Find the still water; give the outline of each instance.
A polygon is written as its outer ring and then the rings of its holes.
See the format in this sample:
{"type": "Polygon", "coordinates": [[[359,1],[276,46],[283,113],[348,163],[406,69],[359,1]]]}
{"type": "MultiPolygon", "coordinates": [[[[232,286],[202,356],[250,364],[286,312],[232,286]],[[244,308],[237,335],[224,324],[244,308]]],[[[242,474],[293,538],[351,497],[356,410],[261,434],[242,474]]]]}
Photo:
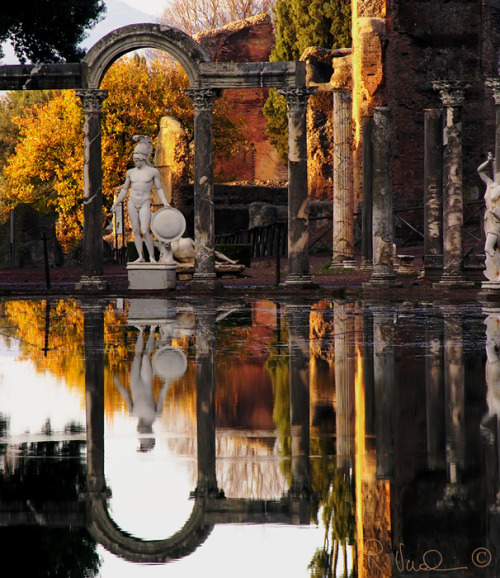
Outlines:
{"type": "Polygon", "coordinates": [[[500,576],[500,489],[497,415],[500,410],[500,309],[474,304],[455,306],[407,303],[387,305],[368,302],[193,298],[173,299],[43,300],[6,300],[0,303],[0,576],[85,577],[281,577],[500,576]]]}

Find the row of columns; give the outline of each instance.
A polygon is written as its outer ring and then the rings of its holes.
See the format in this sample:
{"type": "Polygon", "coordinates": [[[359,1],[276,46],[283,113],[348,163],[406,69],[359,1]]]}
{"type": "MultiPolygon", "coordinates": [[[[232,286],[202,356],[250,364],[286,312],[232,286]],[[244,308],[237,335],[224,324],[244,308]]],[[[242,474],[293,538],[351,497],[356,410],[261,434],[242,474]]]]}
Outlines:
{"type": "MultiPolygon", "coordinates": [[[[438,91],[443,107],[424,110],[424,270],[429,279],[440,277],[438,287],[465,288],[473,285],[466,279],[463,269],[463,226],[462,114],[466,84],[459,81],[441,81],[433,83],[433,89],[438,91]]],[[[363,149],[362,234],[362,253],[361,270],[373,271],[367,287],[394,286],[393,252],[394,240],[391,159],[392,128],[391,111],[386,107],[374,108],[373,115],[362,119],[363,149]]],[[[333,247],[332,266],[352,266],[354,257],[354,199],[352,189],[352,148],[350,139],[352,116],[348,90],[335,88],[333,97],[334,109],[334,162],[333,247]]],[[[495,175],[500,179],[500,78],[487,80],[486,86],[493,89],[496,112],[495,175]]]]}
{"type": "MultiPolygon", "coordinates": [[[[215,225],[213,179],[213,106],[219,90],[208,89],[187,89],[187,94],[192,98],[194,106],[194,139],[195,143],[194,164],[194,230],[197,247],[192,286],[204,289],[216,288],[220,285],[216,278],[215,265],[215,225]]],[[[288,254],[288,275],[284,285],[306,287],[312,285],[309,269],[309,233],[308,208],[306,117],[308,97],[315,92],[315,88],[302,87],[278,90],[287,100],[289,119],[289,154],[288,219],[289,223],[288,254]]],[[[108,94],[106,90],[96,89],[80,89],[75,92],[81,98],[84,115],[84,214],[83,274],[76,288],[82,291],[101,291],[107,289],[107,283],[103,276],[102,178],[101,123],[102,105],[108,94]]]]}

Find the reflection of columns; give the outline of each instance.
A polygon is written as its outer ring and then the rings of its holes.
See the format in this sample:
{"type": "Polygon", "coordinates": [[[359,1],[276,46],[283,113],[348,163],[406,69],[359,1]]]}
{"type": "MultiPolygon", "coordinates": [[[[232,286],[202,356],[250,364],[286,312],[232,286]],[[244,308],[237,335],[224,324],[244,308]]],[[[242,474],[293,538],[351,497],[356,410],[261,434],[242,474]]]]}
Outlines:
{"type": "Polygon", "coordinates": [[[86,426],[87,448],[87,491],[92,494],[105,492],[104,463],[104,335],[104,305],[100,304],[92,305],[83,304],[84,322],[85,385],[86,395],[86,426]]]}
{"type": "Polygon", "coordinates": [[[394,462],[394,418],[395,406],[394,402],[395,388],[394,371],[395,367],[394,354],[394,318],[392,312],[378,308],[372,307],[373,314],[374,374],[375,414],[375,426],[377,457],[377,478],[391,478],[393,474],[394,462]]]}
{"type": "Polygon", "coordinates": [[[349,91],[341,88],[333,89],[334,139],[333,197],[333,247],[332,266],[353,267],[357,264],[354,259],[354,207],[352,165],[352,129],[351,96],[349,91]]]}
{"type": "Polygon", "coordinates": [[[443,210],[442,197],[443,193],[442,150],[442,109],[429,109],[425,111],[424,124],[424,269],[427,277],[442,273],[443,261],[443,242],[442,238],[443,232],[443,210]]]}
{"type": "Polygon", "coordinates": [[[463,469],[465,465],[465,421],[464,417],[465,405],[465,383],[463,353],[463,336],[462,319],[454,307],[443,308],[444,320],[444,378],[446,414],[447,464],[450,484],[460,483],[459,474],[459,468],[463,469]]]}
{"type": "Polygon", "coordinates": [[[362,157],[363,161],[362,170],[363,174],[362,183],[362,256],[361,269],[365,271],[371,271],[373,260],[372,227],[373,189],[373,149],[372,138],[373,120],[372,116],[364,116],[362,120],[362,157]]]}
{"type": "Polygon", "coordinates": [[[83,274],[79,282],[76,286],[77,290],[103,291],[109,286],[103,277],[103,264],[102,179],[101,136],[101,116],[102,104],[108,94],[107,90],[93,89],[80,89],[75,92],[81,98],[84,115],[84,180],[83,203],[84,228],[83,233],[83,274]]]}
{"type": "Polygon", "coordinates": [[[202,288],[214,288],[218,286],[215,269],[215,228],[213,178],[213,112],[214,100],[217,95],[214,89],[187,89],[185,93],[193,99],[194,109],[194,141],[195,145],[194,162],[194,218],[195,240],[197,244],[195,256],[195,268],[191,285],[198,285],[202,288]]]}
{"type": "Polygon", "coordinates": [[[425,368],[426,403],[427,441],[427,460],[429,469],[433,470],[442,468],[444,464],[446,442],[445,437],[445,401],[443,355],[443,330],[442,321],[440,317],[430,321],[426,326],[426,345],[425,368]]]}
{"type": "Polygon", "coordinates": [[[433,83],[434,89],[440,92],[440,97],[445,109],[445,124],[443,134],[444,145],[443,168],[443,274],[439,283],[439,287],[458,288],[473,284],[468,284],[463,274],[463,202],[462,179],[462,107],[464,99],[464,83],[443,81],[433,83]]]}
{"type": "Polygon", "coordinates": [[[390,108],[385,107],[374,109],[372,138],[373,144],[373,270],[368,286],[374,287],[395,286],[395,276],[393,268],[393,209],[392,186],[392,121],[390,108]]]}
{"type": "Polygon", "coordinates": [[[289,323],[289,362],[290,384],[291,438],[291,460],[292,480],[289,494],[293,497],[307,497],[311,492],[310,479],[309,456],[310,451],[309,424],[310,405],[309,392],[309,319],[310,311],[308,307],[287,304],[287,315],[289,323]]]}
{"type": "Polygon", "coordinates": [[[354,376],[355,368],[354,345],[354,304],[335,301],[334,308],[334,329],[335,363],[336,413],[336,451],[338,467],[347,469],[352,467],[352,460],[354,453],[354,425],[355,407],[354,376]]]}
{"type": "Polygon", "coordinates": [[[217,497],[221,494],[218,489],[216,475],[216,413],[215,404],[216,382],[216,346],[215,341],[216,317],[216,310],[212,307],[196,312],[196,374],[197,396],[197,440],[198,474],[197,486],[194,495],[198,497],[217,497]]]}
{"type": "Polygon", "coordinates": [[[317,88],[308,88],[304,87],[279,90],[278,92],[286,97],[288,109],[288,127],[289,131],[288,150],[288,169],[289,173],[288,196],[288,273],[285,285],[312,285],[309,269],[309,248],[308,197],[306,119],[308,97],[315,92],[317,88]]]}

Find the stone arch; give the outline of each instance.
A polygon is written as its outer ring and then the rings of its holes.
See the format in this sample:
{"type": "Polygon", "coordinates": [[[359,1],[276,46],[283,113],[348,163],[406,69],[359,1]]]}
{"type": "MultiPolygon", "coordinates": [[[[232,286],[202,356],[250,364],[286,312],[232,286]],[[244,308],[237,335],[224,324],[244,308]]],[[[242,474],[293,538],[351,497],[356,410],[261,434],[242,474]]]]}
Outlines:
{"type": "Polygon", "coordinates": [[[118,29],[108,34],[98,41],[88,52],[83,60],[86,70],[86,84],[88,88],[98,89],[106,72],[118,58],[131,51],[143,48],[152,48],[163,50],[176,59],[184,69],[188,77],[191,87],[199,87],[199,76],[198,67],[201,62],[208,62],[209,58],[203,50],[190,36],[178,29],[169,26],[157,24],[133,24],[118,29]]]}
{"type": "Polygon", "coordinates": [[[106,499],[101,497],[91,497],[88,506],[89,520],[87,526],[88,530],[95,540],[116,556],[131,562],[146,563],[164,563],[187,556],[196,550],[208,538],[214,526],[206,522],[203,504],[203,500],[196,500],[191,515],[182,528],[169,538],[154,540],[143,540],[133,536],[118,527],[111,517],[106,505],[106,499]]]}

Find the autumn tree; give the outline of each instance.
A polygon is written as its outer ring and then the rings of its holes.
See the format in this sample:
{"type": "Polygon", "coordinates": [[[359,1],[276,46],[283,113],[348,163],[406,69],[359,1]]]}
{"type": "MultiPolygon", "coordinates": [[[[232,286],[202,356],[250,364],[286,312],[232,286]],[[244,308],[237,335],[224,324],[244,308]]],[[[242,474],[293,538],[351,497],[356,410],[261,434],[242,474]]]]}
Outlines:
{"type": "MultiPolygon", "coordinates": [[[[79,242],[82,234],[83,146],[83,120],[80,103],[73,91],[59,91],[47,102],[30,107],[27,113],[11,119],[19,129],[19,140],[14,154],[9,158],[0,181],[0,214],[4,215],[17,204],[24,202],[43,212],[58,214],[57,235],[65,251],[79,242]]],[[[184,126],[189,140],[193,138],[193,104],[182,89],[188,86],[187,77],[180,67],[173,67],[169,61],[154,61],[150,63],[138,57],[122,59],[110,68],[103,81],[102,88],[108,89],[109,97],[104,101],[102,126],[103,190],[105,213],[111,207],[115,187],[122,185],[132,156],[134,134],[146,134],[156,140],[161,117],[168,115],[176,118],[184,126]]],[[[240,127],[229,119],[229,108],[223,99],[219,99],[214,110],[214,157],[228,158],[244,141],[240,127]]]]}
{"type": "Polygon", "coordinates": [[[164,24],[172,26],[192,35],[203,30],[216,29],[233,22],[246,19],[263,13],[271,15],[275,0],[172,0],[164,10],[162,20],[164,24]]]}
{"type": "Polygon", "coordinates": [[[105,3],[101,0],[23,0],[19,2],[8,1],[2,3],[2,16],[0,20],[0,60],[3,56],[1,45],[9,39],[12,44],[16,55],[21,63],[28,61],[35,62],[79,62],[85,54],[84,50],[78,46],[86,37],[86,31],[91,28],[101,19],[105,12],[105,3]]]}
{"type": "MultiPolygon", "coordinates": [[[[325,2],[321,0],[277,0],[274,11],[276,42],[270,57],[270,61],[292,61],[299,60],[304,50],[312,46],[331,49],[349,47],[351,43],[350,29],[351,25],[351,0],[329,0],[325,2]]],[[[277,93],[276,89],[271,89],[268,99],[264,107],[264,113],[268,120],[267,131],[273,144],[282,158],[286,161],[288,154],[288,137],[287,110],[285,98],[277,93]]]]}
{"type": "Polygon", "coordinates": [[[49,101],[52,97],[52,91],[44,90],[46,91],[14,91],[7,93],[4,97],[0,98],[0,170],[6,162],[8,158],[12,155],[19,140],[20,129],[13,119],[17,117],[22,117],[27,115],[34,106],[49,101]]]}

